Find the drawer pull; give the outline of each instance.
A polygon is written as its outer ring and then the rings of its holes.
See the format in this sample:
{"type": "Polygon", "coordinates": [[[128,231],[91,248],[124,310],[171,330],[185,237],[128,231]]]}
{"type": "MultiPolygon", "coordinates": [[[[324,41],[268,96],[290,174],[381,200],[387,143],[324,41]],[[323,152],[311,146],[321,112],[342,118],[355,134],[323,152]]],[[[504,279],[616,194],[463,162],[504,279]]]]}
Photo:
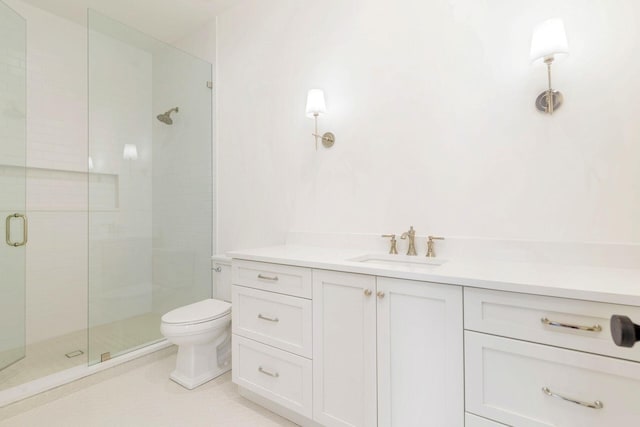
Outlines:
{"type": "Polygon", "coordinates": [[[258,371],[264,374],[278,379],[279,375],[276,371],[275,373],[264,369],[260,366],[258,367],[258,371]]]}
{"type": "Polygon", "coordinates": [[[260,313],[257,317],[260,319],[272,322],[279,322],[279,320],[276,316],[276,318],[269,317],[264,315],[260,313]]]}
{"type": "Polygon", "coordinates": [[[545,317],[546,318],[541,318],[541,323],[549,326],[560,327],[578,330],[593,332],[602,332],[602,327],[598,324],[591,326],[587,326],[575,325],[553,321],[552,321],[545,317]]]}
{"type": "Polygon", "coordinates": [[[258,279],[273,281],[278,281],[278,277],[276,276],[267,276],[260,274],[259,273],[257,277],[260,278],[258,279]]]}
{"type": "Polygon", "coordinates": [[[594,409],[602,409],[604,405],[601,401],[597,400],[592,403],[588,402],[585,402],[573,399],[554,393],[547,387],[543,387],[542,390],[545,394],[551,397],[560,398],[560,399],[586,407],[594,409]]]}

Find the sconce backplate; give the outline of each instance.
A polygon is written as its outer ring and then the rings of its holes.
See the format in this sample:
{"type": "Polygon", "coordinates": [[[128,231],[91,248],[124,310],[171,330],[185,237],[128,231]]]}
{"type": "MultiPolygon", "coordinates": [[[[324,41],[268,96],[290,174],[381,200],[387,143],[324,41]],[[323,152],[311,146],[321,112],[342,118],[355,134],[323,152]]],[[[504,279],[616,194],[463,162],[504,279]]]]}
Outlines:
{"type": "MultiPolygon", "coordinates": [[[[547,91],[543,91],[545,92],[540,93],[536,99],[535,104],[537,109],[541,112],[546,113],[547,109],[548,102],[547,91]]],[[[562,105],[563,101],[563,96],[558,90],[553,90],[552,93],[554,111],[558,109],[562,105]]]]}
{"type": "Polygon", "coordinates": [[[325,148],[330,148],[334,145],[335,141],[335,136],[332,132],[327,132],[323,134],[322,139],[322,143],[325,148]]]}

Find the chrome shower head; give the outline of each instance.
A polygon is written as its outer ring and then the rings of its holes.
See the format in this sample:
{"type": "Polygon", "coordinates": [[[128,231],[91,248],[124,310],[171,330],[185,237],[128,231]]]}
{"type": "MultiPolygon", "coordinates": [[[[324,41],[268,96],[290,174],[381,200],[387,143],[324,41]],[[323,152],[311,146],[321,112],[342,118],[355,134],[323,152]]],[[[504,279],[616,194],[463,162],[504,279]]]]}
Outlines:
{"type": "Polygon", "coordinates": [[[160,121],[168,125],[172,125],[173,121],[170,116],[172,112],[179,112],[179,108],[175,107],[162,114],[158,115],[157,118],[160,121]]]}

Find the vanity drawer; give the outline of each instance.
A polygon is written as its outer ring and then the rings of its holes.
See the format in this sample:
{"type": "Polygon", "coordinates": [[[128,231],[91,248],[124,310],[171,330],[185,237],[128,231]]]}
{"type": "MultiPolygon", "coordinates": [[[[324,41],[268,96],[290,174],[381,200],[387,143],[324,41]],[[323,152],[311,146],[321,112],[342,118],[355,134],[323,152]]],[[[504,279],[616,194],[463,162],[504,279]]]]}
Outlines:
{"type": "Polygon", "coordinates": [[[234,260],[232,267],[232,284],[254,288],[311,299],[312,289],[311,268],[306,268],[259,262],[238,260],[234,260]]]}
{"type": "Polygon", "coordinates": [[[513,426],[523,427],[556,426],[570,427],[637,426],[640,419],[640,364],[633,362],[472,332],[465,332],[466,411],[513,426]],[[583,403],[579,404],[562,399],[559,395],[583,403]],[[593,408],[585,405],[597,406],[600,401],[602,408],[593,408]]]}
{"type": "Polygon", "coordinates": [[[232,376],[234,383],[302,415],[312,418],[312,361],[234,334],[232,347],[233,363],[232,376]]]}
{"type": "Polygon", "coordinates": [[[630,348],[616,347],[611,337],[609,322],[612,314],[626,315],[634,319],[640,318],[640,307],[593,302],[473,288],[464,288],[465,329],[573,349],[631,360],[640,361],[640,347],[630,348]],[[573,329],[577,326],[591,329],[589,330],[573,329]]]}
{"type": "Polygon", "coordinates": [[[234,285],[232,289],[233,308],[232,313],[232,323],[233,333],[309,358],[312,358],[312,304],[311,300],[290,296],[234,285]]]}

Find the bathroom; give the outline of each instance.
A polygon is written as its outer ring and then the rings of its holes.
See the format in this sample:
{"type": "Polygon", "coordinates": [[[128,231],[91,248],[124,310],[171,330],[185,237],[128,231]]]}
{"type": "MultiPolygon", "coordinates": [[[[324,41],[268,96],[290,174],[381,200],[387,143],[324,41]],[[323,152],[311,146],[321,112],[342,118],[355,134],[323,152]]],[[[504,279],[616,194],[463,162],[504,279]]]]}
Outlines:
{"type": "MultiPolygon", "coordinates": [[[[239,394],[231,373],[188,391],[169,379],[177,355],[160,334],[160,317],[170,310],[211,297],[232,300],[234,292],[210,284],[236,276],[242,262],[264,262],[316,270],[340,270],[350,273],[461,286],[465,324],[460,328],[460,342],[479,331],[467,328],[468,287],[636,308],[640,260],[639,193],[640,124],[635,118],[640,62],[637,58],[640,5],[631,0],[613,2],[496,0],[360,1],[165,0],[161,2],[4,0],[22,18],[24,35],[10,39],[26,51],[23,104],[2,105],[6,121],[23,122],[24,201],[17,211],[28,217],[28,242],[22,249],[21,303],[2,297],[3,304],[26,307],[8,320],[25,340],[26,357],[8,367],[26,375],[22,382],[0,384],[0,393],[13,388],[15,404],[1,395],[0,424],[25,425],[48,408],[99,386],[97,378],[135,376],[134,364],[163,355],[168,372],[157,371],[158,388],[175,387],[187,406],[218,386],[239,394]],[[552,114],[537,111],[536,98],[548,88],[547,68],[529,57],[535,25],[551,18],[563,19],[569,51],[552,63],[552,84],[565,98],[552,114]],[[408,238],[400,237],[413,226],[417,261],[426,262],[427,235],[446,238],[432,242],[436,259],[447,263],[423,273],[407,272],[390,260],[386,268],[332,263],[390,251],[388,235],[397,234],[398,259],[407,260],[408,238]],[[30,360],[30,346],[74,333],[78,341],[55,352],[73,366],[45,362],[43,370],[19,367],[30,360]],[[116,321],[138,317],[144,326],[115,326],[118,345],[103,349],[97,326],[116,309],[116,321]],[[568,268],[548,277],[565,279],[553,291],[519,287],[547,278],[541,265],[568,268]],[[315,123],[305,109],[309,89],[322,88],[326,107],[315,123]],[[253,249],[284,246],[289,255],[260,254],[253,249]],[[103,33],[129,46],[110,50],[103,33]],[[603,277],[601,291],[583,284],[586,271],[591,282],[603,277]],[[336,136],[330,149],[312,134],[336,136]],[[156,119],[173,108],[171,126],[156,119]],[[527,277],[515,280],[514,265],[525,268],[527,277]],[[55,379],[67,384],[42,395],[55,379]],[[489,265],[506,285],[495,287],[489,265]],[[133,144],[137,150],[124,156],[123,146],[133,144]],[[198,171],[186,159],[203,160],[198,171]],[[447,275],[457,262],[467,267],[447,275]],[[143,330],[129,342],[132,330],[143,330]]],[[[247,426],[316,422],[322,425],[377,425],[369,418],[334,424],[313,415],[319,406],[313,387],[311,413],[254,421],[263,408],[279,413],[266,402],[252,403],[234,393],[233,406],[249,412],[247,426]]],[[[468,425],[578,425],[549,419],[524,422],[473,404],[470,395],[458,410],[468,425]]],[[[637,349],[621,349],[632,356],[525,338],[518,339],[626,362],[640,359],[637,349]]],[[[599,394],[572,389],[556,392],[581,401],[602,400],[604,409],[585,408],[599,414],[618,408],[599,394]]],[[[58,425],[99,425],[111,415],[96,408],[90,418],[59,418],[58,425]]],[[[385,422],[378,412],[378,425],[464,425],[460,422],[385,422]]],[[[20,241],[21,218],[11,219],[12,242],[20,241]]],[[[312,361],[315,381],[317,339],[303,358],[312,361]]],[[[10,176],[12,161],[0,159],[2,177],[10,176]]],[[[200,413],[237,422],[209,408],[200,413]]],[[[562,406],[539,389],[535,397],[562,406]]],[[[465,377],[458,380],[469,394],[473,383],[465,377]]],[[[457,370],[461,376],[468,360],[463,357],[457,370]]],[[[640,391],[639,383],[629,383],[629,391],[640,391]]],[[[614,425],[635,425],[631,417],[614,425]]],[[[487,335],[511,337],[505,330],[487,335]]],[[[608,329],[602,339],[613,346],[608,329]]]]}

